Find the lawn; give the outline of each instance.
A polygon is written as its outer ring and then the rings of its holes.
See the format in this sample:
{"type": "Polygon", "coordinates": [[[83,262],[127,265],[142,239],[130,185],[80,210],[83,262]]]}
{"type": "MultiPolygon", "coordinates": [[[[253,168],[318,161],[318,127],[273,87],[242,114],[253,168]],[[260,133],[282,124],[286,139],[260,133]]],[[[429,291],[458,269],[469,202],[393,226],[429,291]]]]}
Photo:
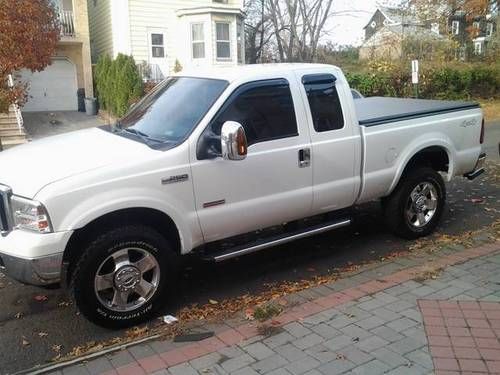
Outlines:
{"type": "Polygon", "coordinates": [[[486,122],[487,121],[500,120],[500,99],[496,98],[498,99],[480,99],[479,101],[483,110],[486,122]]]}

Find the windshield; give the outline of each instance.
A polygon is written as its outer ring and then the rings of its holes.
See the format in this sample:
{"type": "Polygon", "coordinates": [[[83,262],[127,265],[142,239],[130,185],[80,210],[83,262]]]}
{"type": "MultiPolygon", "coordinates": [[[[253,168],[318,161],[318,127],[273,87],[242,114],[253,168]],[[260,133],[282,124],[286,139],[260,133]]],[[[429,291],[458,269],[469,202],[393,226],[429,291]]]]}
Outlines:
{"type": "Polygon", "coordinates": [[[228,85],[227,81],[221,80],[185,77],[172,77],[159,84],[156,88],[133,107],[119,122],[119,127],[142,137],[156,141],[172,143],[182,142],[191,132],[228,85]]]}

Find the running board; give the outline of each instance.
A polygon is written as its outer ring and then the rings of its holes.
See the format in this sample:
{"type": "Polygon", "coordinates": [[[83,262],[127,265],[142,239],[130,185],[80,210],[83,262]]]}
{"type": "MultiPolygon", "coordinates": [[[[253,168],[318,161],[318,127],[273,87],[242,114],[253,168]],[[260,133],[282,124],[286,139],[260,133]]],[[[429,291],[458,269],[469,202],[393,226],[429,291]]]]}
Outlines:
{"type": "Polygon", "coordinates": [[[263,240],[259,240],[218,253],[212,254],[207,254],[204,258],[205,260],[209,260],[217,262],[221,262],[233,258],[249,254],[268,248],[294,241],[300,239],[323,233],[335,229],[347,226],[351,224],[351,219],[345,219],[343,220],[331,221],[293,232],[274,236],[263,240]]]}

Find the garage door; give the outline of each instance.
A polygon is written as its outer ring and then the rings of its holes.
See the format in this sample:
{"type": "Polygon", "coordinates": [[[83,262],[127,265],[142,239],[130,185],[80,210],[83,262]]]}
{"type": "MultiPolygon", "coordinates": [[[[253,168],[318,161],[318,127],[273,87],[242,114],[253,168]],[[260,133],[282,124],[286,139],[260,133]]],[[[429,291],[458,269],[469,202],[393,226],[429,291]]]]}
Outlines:
{"type": "Polygon", "coordinates": [[[67,60],[61,59],[55,59],[50,66],[46,67],[42,72],[31,73],[30,71],[25,71],[21,73],[22,80],[30,83],[28,100],[22,111],[30,112],[37,111],[67,111],[65,110],[75,111],[78,109],[77,96],[77,87],[76,70],[74,64],[67,60]]]}

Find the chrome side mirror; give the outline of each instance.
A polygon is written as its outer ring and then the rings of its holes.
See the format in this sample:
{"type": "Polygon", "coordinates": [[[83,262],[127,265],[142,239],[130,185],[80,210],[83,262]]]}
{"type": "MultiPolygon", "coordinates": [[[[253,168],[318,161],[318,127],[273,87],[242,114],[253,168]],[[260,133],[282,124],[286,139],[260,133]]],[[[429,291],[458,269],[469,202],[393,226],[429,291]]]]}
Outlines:
{"type": "Polygon", "coordinates": [[[221,132],[221,143],[222,157],[226,160],[242,160],[246,158],[247,152],[247,141],[245,131],[243,127],[240,123],[232,121],[228,121],[223,124],[221,132]]]}

